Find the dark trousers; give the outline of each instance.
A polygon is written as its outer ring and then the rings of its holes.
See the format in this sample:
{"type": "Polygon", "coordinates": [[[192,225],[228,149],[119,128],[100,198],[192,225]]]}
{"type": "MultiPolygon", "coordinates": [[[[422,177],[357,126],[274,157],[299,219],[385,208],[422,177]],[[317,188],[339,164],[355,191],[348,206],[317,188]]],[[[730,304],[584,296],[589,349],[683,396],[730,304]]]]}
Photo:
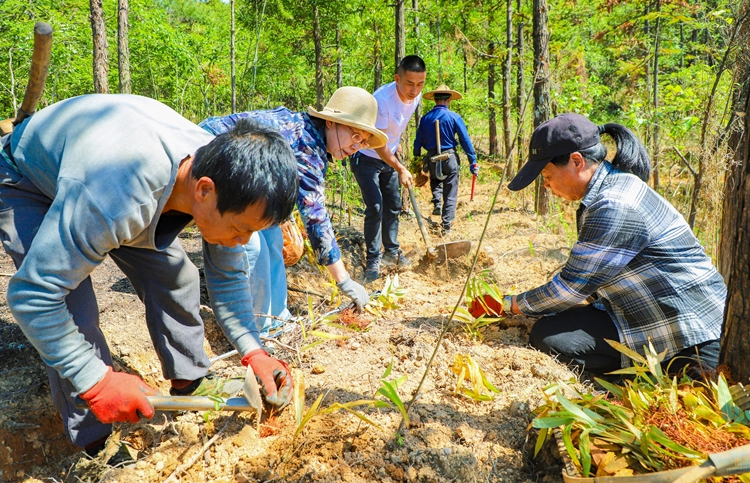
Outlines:
{"type": "MultiPolygon", "coordinates": [[[[198,270],[189,259],[175,234],[174,242],[164,251],[149,250],[122,246],[109,252],[109,255],[130,281],[145,306],[146,323],[165,378],[195,380],[208,373],[210,363],[203,347],[204,327],[199,312],[200,287],[198,270]]],[[[0,159],[0,235],[5,251],[13,260],[17,268],[21,265],[52,201],[37,189],[30,180],[13,170],[0,159]]],[[[111,434],[112,425],[99,422],[90,410],[77,408],[73,400],[78,393],[70,381],[48,366],[47,371],[53,404],[61,414],[65,433],[74,444],[82,447],[111,434]]],[[[112,359],[104,336],[99,327],[99,310],[90,276],[66,295],[65,304],[80,333],[94,348],[98,357],[107,365],[112,366],[112,359]]]]}
{"type": "Polygon", "coordinates": [[[401,201],[398,175],[396,171],[382,160],[361,154],[351,163],[351,168],[360,188],[365,206],[364,234],[366,246],[366,262],[368,267],[374,266],[380,259],[381,246],[389,253],[394,255],[398,254],[399,248],[398,238],[399,216],[401,209],[401,201]]]}
{"type": "MultiPolygon", "coordinates": [[[[442,162],[442,171],[445,176],[444,180],[439,180],[431,176],[430,183],[432,194],[432,203],[435,205],[442,204],[442,226],[449,229],[455,217],[459,178],[459,168],[458,159],[455,153],[451,153],[450,157],[446,160],[442,162]]],[[[428,158],[431,156],[428,151],[428,158]]],[[[430,159],[427,159],[428,164],[430,159]]]]}
{"type": "MultiPolygon", "coordinates": [[[[561,362],[575,364],[594,374],[601,375],[621,368],[621,354],[609,345],[604,339],[619,341],[618,331],[614,323],[606,311],[597,309],[590,305],[583,305],[566,310],[555,315],[539,318],[532,328],[529,337],[531,346],[539,350],[556,356],[561,362]]],[[[696,374],[689,369],[701,367],[706,370],[714,370],[718,364],[719,340],[712,340],[684,349],[671,359],[663,362],[662,366],[672,374],[680,374],[683,368],[688,367],[688,375],[696,374]]]]}

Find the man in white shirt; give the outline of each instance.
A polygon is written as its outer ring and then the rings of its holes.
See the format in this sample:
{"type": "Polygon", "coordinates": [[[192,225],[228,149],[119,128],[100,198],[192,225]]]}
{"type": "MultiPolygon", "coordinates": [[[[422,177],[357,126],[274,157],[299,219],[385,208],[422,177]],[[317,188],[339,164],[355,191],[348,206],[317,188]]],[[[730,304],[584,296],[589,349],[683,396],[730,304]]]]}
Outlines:
{"type": "Polygon", "coordinates": [[[366,266],[364,282],[368,283],[378,279],[381,264],[388,267],[405,268],[412,263],[402,255],[398,241],[398,228],[401,205],[399,183],[407,187],[414,185],[413,178],[406,167],[399,162],[395,155],[402,134],[419,103],[426,78],[426,67],[424,62],[419,56],[411,55],[403,58],[399,64],[393,82],[380,87],[373,95],[378,102],[378,115],[376,127],[388,135],[388,143],[382,148],[361,150],[358,156],[354,157],[351,165],[352,171],[360,187],[365,205],[364,233],[366,246],[366,266]],[[385,251],[381,259],[381,245],[385,251]]]}

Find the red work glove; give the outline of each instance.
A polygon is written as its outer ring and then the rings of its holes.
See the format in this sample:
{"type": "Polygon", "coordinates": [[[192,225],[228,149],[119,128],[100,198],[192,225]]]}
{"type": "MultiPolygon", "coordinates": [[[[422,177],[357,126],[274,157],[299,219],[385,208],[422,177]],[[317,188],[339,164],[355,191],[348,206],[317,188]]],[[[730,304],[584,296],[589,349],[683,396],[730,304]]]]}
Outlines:
{"type": "Polygon", "coordinates": [[[257,349],[245,355],[241,361],[243,366],[250,365],[261,385],[261,390],[266,402],[278,408],[282,408],[288,404],[292,397],[293,380],[289,366],[283,361],[272,358],[262,349],[257,349]]]}
{"type": "Polygon", "coordinates": [[[502,307],[502,301],[498,301],[489,294],[484,294],[481,299],[479,297],[473,298],[469,307],[469,311],[473,317],[477,318],[483,315],[487,315],[491,317],[505,317],[506,315],[502,307]]]}
{"type": "Polygon", "coordinates": [[[90,409],[99,420],[104,423],[121,422],[128,421],[132,423],[138,422],[142,416],[150,420],[155,412],[153,407],[145,396],[159,395],[158,391],[149,386],[138,377],[130,374],[119,372],[115,372],[109,366],[106,375],[88,391],[80,395],[88,404],[90,409]]]}

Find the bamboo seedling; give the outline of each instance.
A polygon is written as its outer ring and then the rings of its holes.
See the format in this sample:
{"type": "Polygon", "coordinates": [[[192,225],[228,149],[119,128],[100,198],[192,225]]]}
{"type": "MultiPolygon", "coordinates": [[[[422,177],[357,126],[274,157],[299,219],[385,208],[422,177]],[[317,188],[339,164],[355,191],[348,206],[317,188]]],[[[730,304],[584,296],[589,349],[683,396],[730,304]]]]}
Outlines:
{"type": "Polygon", "coordinates": [[[457,380],[454,395],[459,393],[477,402],[493,400],[494,398],[493,394],[499,394],[500,391],[493,385],[488,380],[476,361],[473,360],[470,355],[464,355],[459,353],[454,357],[454,362],[450,367],[451,371],[457,375],[457,380]],[[464,382],[469,382],[470,388],[465,387],[464,382]]]}
{"type": "Polygon", "coordinates": [[[387,276],[381,292],[370,298],[364,309],[375,316],[382,316],[384,311],[399,309],[400,300],[405,296],[406,292],[399,284],[398,274],[394,274],[393,278],[387,276]]]}
{"type": "Polygon", "coordinates": [[[406,381],[408,375],[404,375],[391,381],[385,379],[391,374],[393,366],[393,355],[385,372],[381,377],[381,385],[375,393],[385,397],[389,400],[392,406],[398,409],[407,427],[409,423],[408,413],[404,404],[397,391],[398,387],[406,381]]]}
{"type": "Polygon", "coordinates": [[[326,393],[320,394],[306,412],[304,408],[305,398],[304,374],[298,369],[294,369],[293,374],[295,386],[293,393],[293,403],[297,425],[293,438],[296,439],[302,432],[306,426],[313,418],[343,410],[355,416],[361,420],[383,431],[383,428],[357,409],[359,408],[374,407],[390,407],[387,403],[373,399],[364,399],[353,401],[346,403],[334,403],[323,409],[320,407],[326,393]]]}

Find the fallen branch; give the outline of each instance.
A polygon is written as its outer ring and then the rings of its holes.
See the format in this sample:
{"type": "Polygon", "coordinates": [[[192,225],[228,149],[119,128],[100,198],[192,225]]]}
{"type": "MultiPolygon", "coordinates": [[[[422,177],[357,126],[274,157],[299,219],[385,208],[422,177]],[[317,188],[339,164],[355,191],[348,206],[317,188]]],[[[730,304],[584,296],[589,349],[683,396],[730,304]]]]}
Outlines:
{"type": "Polygon", "coordinates": [[[228,419],[220,431],[204,444],[200,451],[193,456],[185,463],[177,467],[174,471],[165,481],[165,483],[169,483],[173,481],[177,482],[177,477],[194,465],[205,453],[211,445],[216,442],[228,426],[229,424],[238,413],[233,413],[228,419]]]}

